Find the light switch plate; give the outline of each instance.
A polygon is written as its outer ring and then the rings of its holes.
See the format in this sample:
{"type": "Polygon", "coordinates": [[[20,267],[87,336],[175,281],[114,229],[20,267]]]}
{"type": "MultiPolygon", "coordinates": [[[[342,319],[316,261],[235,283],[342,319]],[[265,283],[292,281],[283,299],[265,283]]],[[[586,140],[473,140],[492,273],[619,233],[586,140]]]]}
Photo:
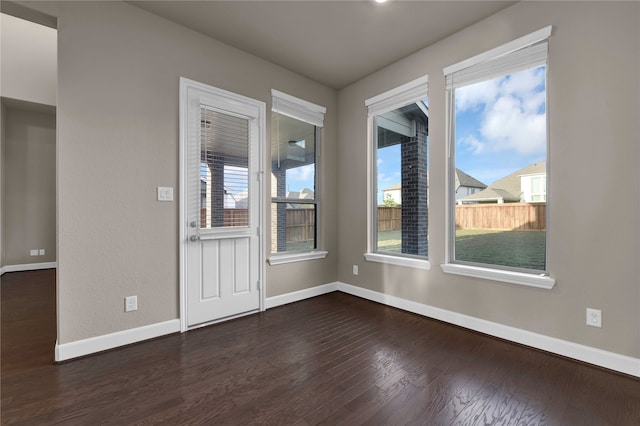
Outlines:
{"type": "Polygon", "coordinates": [[[157,200],[160,201],[173,201],[173,188],[171,187],[159,187],[161,186],[157,187],[157,200]]]}

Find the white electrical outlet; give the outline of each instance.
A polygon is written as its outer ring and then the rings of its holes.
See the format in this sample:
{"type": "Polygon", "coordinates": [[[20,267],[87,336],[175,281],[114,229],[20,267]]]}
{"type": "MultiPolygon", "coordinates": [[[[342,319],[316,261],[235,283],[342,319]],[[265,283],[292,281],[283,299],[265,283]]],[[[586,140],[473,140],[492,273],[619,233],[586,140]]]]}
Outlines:
{"type": "Polygon", "coordinates": [[[45,249],[39,249],[39,255],[41,256],[45,255],[45,249]]]}
{"type": "Polygon", "coordinates": [[[358,275],[359,273],[359,269],[358,265],[353,265],[353,275],[358,275]]]}
{"type": "Polygon", "coordinates": [[[129,312],[134,311],[138,309],[137,304],[137,296],[127,296],[129,297],[125,297],[125,312],[129,312]]]}
{"type": "Polygon", "coordinates": [[[30,256],[38,256],[38,249],[33,249],[31,250],[30,251],[30,256]]]}
{"type": "Polygon", "coordinates": [[[597,327],[602,327],[602,314],[601,310],[589,308],[587,308],[586,311],[586,323],[588,326],[597,327]]]}

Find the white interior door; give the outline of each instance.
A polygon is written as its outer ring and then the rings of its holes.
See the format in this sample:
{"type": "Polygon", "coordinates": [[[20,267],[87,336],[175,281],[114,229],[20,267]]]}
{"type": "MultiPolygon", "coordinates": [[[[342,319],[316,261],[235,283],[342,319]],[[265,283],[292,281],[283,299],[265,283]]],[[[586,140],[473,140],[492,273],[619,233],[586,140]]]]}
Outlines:
{"type": "Polygon", "coordinates": [[[260,227],[262,206],[261,185],[261,142],[264,138],[264,103],[187,80],[182,78],[181,85],[183,176],[182,230],[183,252],[182,261],[184,310],[183,325],[188,328],[257,311],[261,308],[261,242],[260,227]]]}

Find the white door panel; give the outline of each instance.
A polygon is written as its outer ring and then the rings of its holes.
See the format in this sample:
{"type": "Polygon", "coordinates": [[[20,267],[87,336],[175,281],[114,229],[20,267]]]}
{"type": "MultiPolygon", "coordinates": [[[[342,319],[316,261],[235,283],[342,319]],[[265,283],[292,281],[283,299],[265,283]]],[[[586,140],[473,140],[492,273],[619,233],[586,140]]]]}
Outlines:
{"type": "Polygon", "coordinates": [[[182,112],[184,145],[183,177],[185,197],[183,205],[183,267],[186,328],[258,311],[262,303],[261,284],[261,237],[258,232],[261,219],[262,193],[259,180],[261,169],[261,142],[264,138],[264,104],[193,82],[181,79],[182,112]]]}

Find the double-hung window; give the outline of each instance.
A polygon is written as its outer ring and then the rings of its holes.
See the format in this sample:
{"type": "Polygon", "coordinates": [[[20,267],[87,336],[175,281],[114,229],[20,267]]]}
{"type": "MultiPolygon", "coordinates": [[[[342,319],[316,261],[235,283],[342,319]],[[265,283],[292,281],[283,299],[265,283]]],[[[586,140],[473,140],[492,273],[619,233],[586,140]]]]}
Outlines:
{"type": "Polygon", "coordinates": [[[426,269],[430,267],[428,260],[428,145],[429,119],[427,95],[428,86],[427,77],[423,77],[367,100],[364,104],[368,107],[369,125],[369,228],[368,251],[365,255],[367,260],[426,269]]]}
{"type": "Polygon", "coordinates": [[[318,170],[318,152],[321,130],[324,123],[325,108],[281,92],[272,89],[271,156],[271,250],[270,264],[274,264],[325,257],[327,253],[319,250],[317,220],[319,211],[318,170]]]}
{"type": "Polygon", "coordinates": [[[547,163],[547,50],[551,27],[547,27],[533,33],[444,69],[447,93],[448,171],[448,236],[447,263],[442,267],[447,272],[547,288],[553,287],[555,281],[548,276],[546,263],[548,170],[547,163]],[[456,194],[465,193],[461,187],[473,183],[478,189],[456,198],[456,194]]]}

